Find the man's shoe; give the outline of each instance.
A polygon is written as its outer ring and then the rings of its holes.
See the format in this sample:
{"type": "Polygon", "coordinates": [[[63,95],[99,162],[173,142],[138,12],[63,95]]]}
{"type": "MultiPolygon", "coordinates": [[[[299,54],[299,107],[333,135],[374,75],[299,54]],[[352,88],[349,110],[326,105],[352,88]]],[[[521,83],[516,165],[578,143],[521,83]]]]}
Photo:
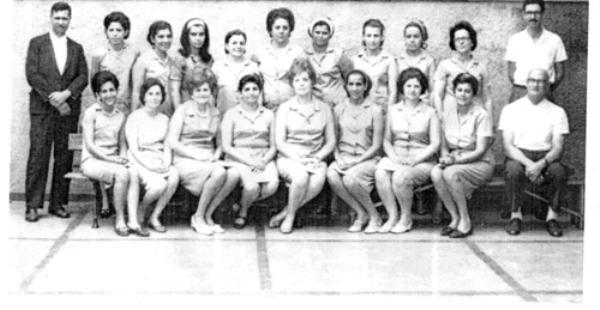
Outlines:
{"type": "Polygon", "coordinates": [[[519,235],[521,231],[522,222],[521,219],[515,218],[513,219],[510,220],[510,221],[505,227],[506,232],[510,235],[519,235]]]}
{"type": "Polygon", "coordinates": [[[36,208],[28,208],[26,211],[25,216],[25,220],[29,222],[34,222],[38,221],[39,217],[36,208]]]}
{"type": "Polygon", "coordinates": [[[70,215],[63,206],[50,206],[48,210],[48,213],[57,217],[65,219],[70,217],[70,215]]]}
{"type": "Polygon", "coordinates": [[[501,220],[502,219],[509,219],[511,215],[511,212],[507,210],[505,210],[500,213],[501,220]]]}
{"type": "Polygon", "coordinates": [[[553,219],[546,222],[546,228],[549,234],[554,237],[560,237],[563,235],[562,230],[559,224],[556,220],[553,219]]]}

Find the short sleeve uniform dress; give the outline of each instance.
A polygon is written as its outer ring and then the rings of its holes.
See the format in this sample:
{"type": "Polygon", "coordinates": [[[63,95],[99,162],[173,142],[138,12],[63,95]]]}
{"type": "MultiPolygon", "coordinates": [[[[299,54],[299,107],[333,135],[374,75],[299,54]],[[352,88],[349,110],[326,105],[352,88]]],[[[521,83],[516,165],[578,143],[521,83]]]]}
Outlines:
{"type": "MultiPolygon", "coordinates": [[[[111,113],[105,112],[98,103],[93,103],[85,112],[84,118],[89,118],[93,119],[93,136],[94,144],[102,150],[106,155],[119,156],[119,134],[125,120],[124,113],[115,108],[111,113]]],[[[94,157],[89,151],[85,139],[83,139],[81,166],[83,174],[92,179],[100,181],[106,184],[112,184],[117,173],[122,172],[127,172],[127,168],[123,165],[102,160],[94,157]]]]}
{"type": "Polygon", "coordinates": [[[184,187],[193,193],[198,193],[214,168],[219,167],[219,163],[212,162],[208,161],[213,157],[216,150],[216,141],[220,119],[220,114],[217,108],[210,105],[205,113],[201,113],[196,107],[196,103],[192,101],[188,101],[179,107],[183,112],[183,124],[180,136],[180,142],[186,146],[192,149],[196,156],[204,160],[198,160],[174,154],[173,164],[180,175],[180,181],[184,187]]]}
{"type": "Polygon", "coordinates": [[[168,54],[165,59],[161,59],[154,50],[148,50],[140,55],[134,66],[144,68],[144,80],[151,78],[155,78],[159,80],[164,87],[166,92],[166,96],[165,100],[158,110],[169,117],[173,114],[173,105],[170,93],[169,77],[173,66],[173,59],[168,54]]]}
{"type": "Polygon", "coordinates": [[[395,64],[395,59],[393,55],[383,49],[378,56],[373,59],[367,58],[367,53],[365,49],[361,49],[356,55],[351,58],[354,69],[358,69],[363,71],[370,77],[372,84],[371,92],[369,99],[386,108],[389,94],[388,83],[389,79],[388,72],[390,66],[395,64]]]}
{"type": "Polygon", "coordinates": [[[245,59],[241,64],[236,64],[226,60],[220,61],[216,61],[212,68],[212,70],[216,76],[218,81],[218,86],[217,107],[222,115],[225,115],[226,111],[227,111],[238,104],[240,94],[238,90],[238,85],[240,80],[244,75],[251,74],[259,74],[258,65],[249,59],[245,59]]]}
{"type": "MultiPolygon", "coordinates": [[[[232,124],[232,145],[238,156],[259,160],[263,158],[270,148],[270,143],[271,126],[274,121],[274,113],[271,111],[261,106],[257,111],[245,111],[239,104],[225,113],[224,120],[230,120],[232,124]]],[[[234,159],[226,155],[225,159],[235,168],[240,172],[242,184],[272,182],[278,182],[279,177],[276,166],[274,161],[269,162],[266,166],[264,170],[260,172],[252,171],[249,166],[234,159]]]]}
{"type": "Polygon", "coordinates": [[[347,96],[344,86],[344,81],[343,74],[351,70],[352,66],[352,62],[342,50],[337,48],[329,48],[322,54],[314,52],[314,48],[305,49],[306,56],[312,65],[316,72],[317,80],[314,86],[314,95],[332,107],[344,102],[347,96]]]}
{"type": "Polygon", "coordinates": [[[135,61],[139,55],[129,44],[125,44],[121,50],[117,51],[113,50],[109,45],[95,52],[94,56],[100,64],[100,71],[109,71],[115,75],[119,81],[119,85],[117,97],[118,108],[127,115],[130,111],[131,105],[131,71],[135,61]]]}
{"type": "MultiPolygon", "coordinates": [[[[490,138],[494,135],[491,130],[491,119],[489,114],[481,105],[472,105],[469,111],[464,115],[458,115],[455,110],[453,117],[448,117],[444,114],[441,121],[444,134],[444,138],[451,154],[458,154],[475,150],[478,137],[486,137],[490,138]]],[[[493,155],[489,149],[479,161],[463,164],[456,164],[444,168],[444,173],[456,176],[463,186],[468,199],[476,188],[486,183],[493,177],[494,167],[494,160],[493,155]]]]}
{"type": "MultiPolygon", "coordinates": [[[[337,105],[334,109],[334,118],[336,123],[337,141],[337,149],[342,160],[347,161],[356,159],[363,155],[373,144],[374,121],[377,115],[382,115],[382,110],[376,105],[366,100],[357,108],[352,107],[348,99],[344,103],[337,105]]],[[[338,162],[333,162],[329,168],[341,174],[346,178],[350,177],[358,181],[359,183],[366,191],[371,192],[373,188],[375,171],[379,157],[374,157],[343,171],[338,168],[338,162]]]]}
{"type": "MultiPolygon", "coordinates": [[[[386,126],[389,128],[391,143],[396,154],[401,158],[412,160],[425,148],[430,144],[430,124],[433,118],[438,118],[435,109],[421,102],[412,111],[406,108],[404,102],[402,101],[391,107],[387,117],[386,126]]],[[[430,173],[435,163],[435,158],[430,158],[429,160],[412,167],[395,163],[388,157],[384,157],[380,161],[377,168],[397,173],[405,174],[409,175],[412,180],[415,187],[425,183],[430,179],[430,173]]]]}
{"type": "MultiPolygon", "coordinates": [[[[300,104],[294,96],[293,98],[282,104],[277,112],[277,121],[283,121],[285,124],[285,140],[289,147],[297,156],[302,157],[310,156],[315,154],[325,145],[326,127],[327,123],[333,121],[332,113],[329,106],[316,98],[313,98],[313,102],[309,104],[300,104]]],[[[290,159],[284,156],[280,153],[277,160],[277,166],[280,174],[284,179],[289,180],[291,175],[290,171],[305,171],[311,174],[315,172],[315,170],[300,163],[290,159]]],[[[314,168],[326,167],[325,163],[321,162],[319,166],[314,168]]]]}
{"type": "Polygon", "coordinates": [[[184,85],[185,78],[190,76],[196,66],[210,68],[213,63],[212,59],[208,64],[200,60],[196,60],[191,56],[185,57],[178,52],[173,58],[172,63],[172,68],[168,76],[169,80],[176,81],[180,81],[182,89],[181,92],[181,101],[182,103],[186,102],[191,99],[189,93],[185,90],[184,85]]]}

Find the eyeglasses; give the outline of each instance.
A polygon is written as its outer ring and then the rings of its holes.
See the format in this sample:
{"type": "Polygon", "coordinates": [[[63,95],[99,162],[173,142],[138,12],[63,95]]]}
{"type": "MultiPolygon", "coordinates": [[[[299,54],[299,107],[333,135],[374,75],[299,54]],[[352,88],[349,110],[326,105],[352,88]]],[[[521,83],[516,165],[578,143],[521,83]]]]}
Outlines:
{"type": "Polygon", "coordinates": [[[542,14],[542,12],[540,11],[524,11],[524,14],[527,15],[533,15],[538,16],[542,14]]]}
{"type": "Polygon", "coordinates": [[[470,37],[455,37],[454,40],[456,42],[466,41],[470,41],[471,40],[470,37]]]}

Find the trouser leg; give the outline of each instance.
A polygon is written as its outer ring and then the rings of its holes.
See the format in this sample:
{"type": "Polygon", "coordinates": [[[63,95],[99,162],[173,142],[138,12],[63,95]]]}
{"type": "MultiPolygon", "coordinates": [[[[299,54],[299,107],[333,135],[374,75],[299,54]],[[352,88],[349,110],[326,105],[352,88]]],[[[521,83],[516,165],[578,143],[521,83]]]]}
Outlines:
{"type": "Polygon", "coordinates": [[[562,203],[564,199],[563,198],[566,192],[567,181],[567,177],[565,169],[563,165],[557,162],[554,162],[549,165],[544,173],[546,179],[549,183],[549,195],[550,207],[553,211],[558,212],[562,203]]]}
{"type": "Polygon", "coordinates": [[[26,204],[27,208],[43,208],[44,197],[47,179],[49,161],[52,142],[52,136],[50,115],[36,115],[32,114],[30,117],[30,146],[26,170],[25,190],[26,204]]]}
{"type": "Polygon", "coordinates": [[[522,206],[522,191],[524,183],[525,175],[525,167],[518,162],[507,158],[505,162],[505,176],[506,186],[505,191],[506,203],[510,209],[511,212],[517,212],[522,206]]]}
{"type": "Polygon", "coordinates": [[[70,171],[72,167],[73,156],[73,152],[68,150],[68,139],[69,133],[74,133],[77,129],[78,116],[53,116],[53,121],[54,161],[52,185],[50,196],[50,205],[61,205],[68,204],[69,189],[70,181],[69,179],[64,178],[64,175],[70,171]]]}

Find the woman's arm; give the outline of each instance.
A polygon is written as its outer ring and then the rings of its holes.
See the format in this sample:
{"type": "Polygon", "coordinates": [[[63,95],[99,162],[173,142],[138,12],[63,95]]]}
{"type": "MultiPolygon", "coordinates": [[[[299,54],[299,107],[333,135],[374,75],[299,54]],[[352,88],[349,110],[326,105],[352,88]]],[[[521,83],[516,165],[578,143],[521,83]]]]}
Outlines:
{"type": "Polygon", "coordinates": [[[358,158],[356,162],[357,164],[368,160],[376,156],[381,148],[383,142],[384,122],[383,114],[381,109],[377,108],[376,112],[373,119],[373,141],[371,146],[363,155],[358,158]]]}
{"type": "Polygon", "coordinates": [[[192,150],[191,150],[182,143],[180,141],[180,137],[183,126],[184,117],[183,108],[178,108],[175,112],[171,118],[169,125],[169,129],[166,140],[168,144],[170,149],[176,154],[180,156],[189,158],[194,159],[198,159],[192,150]]]}
{"type": "Polygon", "coordinates": [[[396,82],[397,84],[398,72],[398,68],[397,63],[395,58],[392,58],[392,62],[391,60],[389,67],[388,65],[388,89],[389,91],[388,96],[389,94],[387,105],[388,103],[388,111],[391,106],[397,102],[397,94],[398,92],[396,82]]]}
{"type": "MultiPolygon", "coordinates": [[[[216,130],[215,140],[216,148],[212,158],[212,161],[216,161],[220,159],[222,157],[223,151],[222,145],[221,134],[220,126],[217,126],[217,132],[216,130]]],[[[217,121],[218,124],[220,124],[221,119],[219,118],[217,121]]]]}
{"type": "Polygon", "coordinates": [[[125,126],[127,118],[125,116],[121,124],[121,126],[119,132],[119,156],[122,158],[127,159],[127,151],[128,149],[125,134],[125,126]]]}
{"type": "Polygon", "coordinates": [[[139,97],[142,84],[144,83],[146,71],[145,65],[142,57],[138,57],[133,67],[132,72],[132,88],[131,109],[131,113],[138,109],[141,104],[139,97]]]}
{"type": "Polygon", "coordinates": [[[332,113],[330,108],[323,105],[323,109],[326,114],[326,123],[324,135],[325,135],[325,143],[323,146],[314,156],[317,160],[322,161],[333,151],[336,145],[336,139],[335,134],[334,123],[332,113]]]}
{"type": "Polygon", "coordinates": [[[174,108],[175,109],[176,109],[182,104],[181,87],[182,84],[180,80],[177,80],[169,79],[171,95],[172,100],[174,108]]]}
{"type": "Polygon", "coordinates": [[[474,162],[479,160],[482,158],[489,147],[489,141],[492,137],[478,136],[477,138],[475,150],[467,152],[462,153],[454,157],[454,164],[464,164],[474,162]]]}
{"type": "Polygon", "coordinates": [[[148,169],[154,171],[158,169],[158,163],[154,163],[149,161],[139,152],[138,137],[139,134],[138,129],[139,131],[138,125],[139,126],[137,118],[133,117],[129,117],[125,127],[125,131],[127,142],[129,146],[129,152],[136,161],[137,162],[148,169]]]}
{"type": "Polygon", "coordinates": [[[83,118],[82,123],[82,131],[86,149],[88,150],[91,155],[98,159],[111,162],[115,162],[114,158],[112,158],[105,154],[103,150],[95,145],[94,140],[94,132],[95,114],[86,111],[83,118]]]}
{"type": "Polygon", "coordinates": [[[439,119],[436,114],[432,114],[432,115],[429,121],[429,135],[430,141],[429,145],[420,152],[415,158],[412,164],[414,166],[427,160],[431,158],[434,154],[438,152],[440,147],[440,124],[439,119]]]}
{"type": "Polygon", "coordinates": [[[266,154],[264,155],[262,160],[264,164],[266,164],[274,159],[277,151],[275,139],[275,120],[273,116],[269,125],[269,136],[270,146],[266,154]]]}
{"type": "Polygon", "coordinates": [[[295,153],[290,150],[286,141],[286,135],[287,131],[286,126],[287,113],[286,109],[280,106],[276,113],[275,126],[275,139],[276,143],[277,151],[286,157],[295,161],[301,162],[301,158],[296,155],[295,153]]]}
{"type": "Polygon", "coordinates": [[[390,110],[388,110],[388,113],[386,119],[384,130],[383,149],[386,156],[393,162],[398,163],[399,159],[393,147],[392,142],[391,121],[390,110]]]}
{"type": "Polygon", "coordinates": [[[224,153],[231,157],[236,161],[243,163],[249,166],[254,166],[254,163],[250,161],[248,157],[241,156],[234,150],[233,145],[233,121],[230,113],[226,113],[221,124],[221,146],[224,153]]]}
{"type": "Polygon", "coordinates": [[[446,83],[446,74],[443,67],[443,61],[438,67],[435,73],[434,82],[434,88],[432,94],[433,103],[438,115],[441,116],[443,109],[443,102],[445,93],[446,83]]]}

